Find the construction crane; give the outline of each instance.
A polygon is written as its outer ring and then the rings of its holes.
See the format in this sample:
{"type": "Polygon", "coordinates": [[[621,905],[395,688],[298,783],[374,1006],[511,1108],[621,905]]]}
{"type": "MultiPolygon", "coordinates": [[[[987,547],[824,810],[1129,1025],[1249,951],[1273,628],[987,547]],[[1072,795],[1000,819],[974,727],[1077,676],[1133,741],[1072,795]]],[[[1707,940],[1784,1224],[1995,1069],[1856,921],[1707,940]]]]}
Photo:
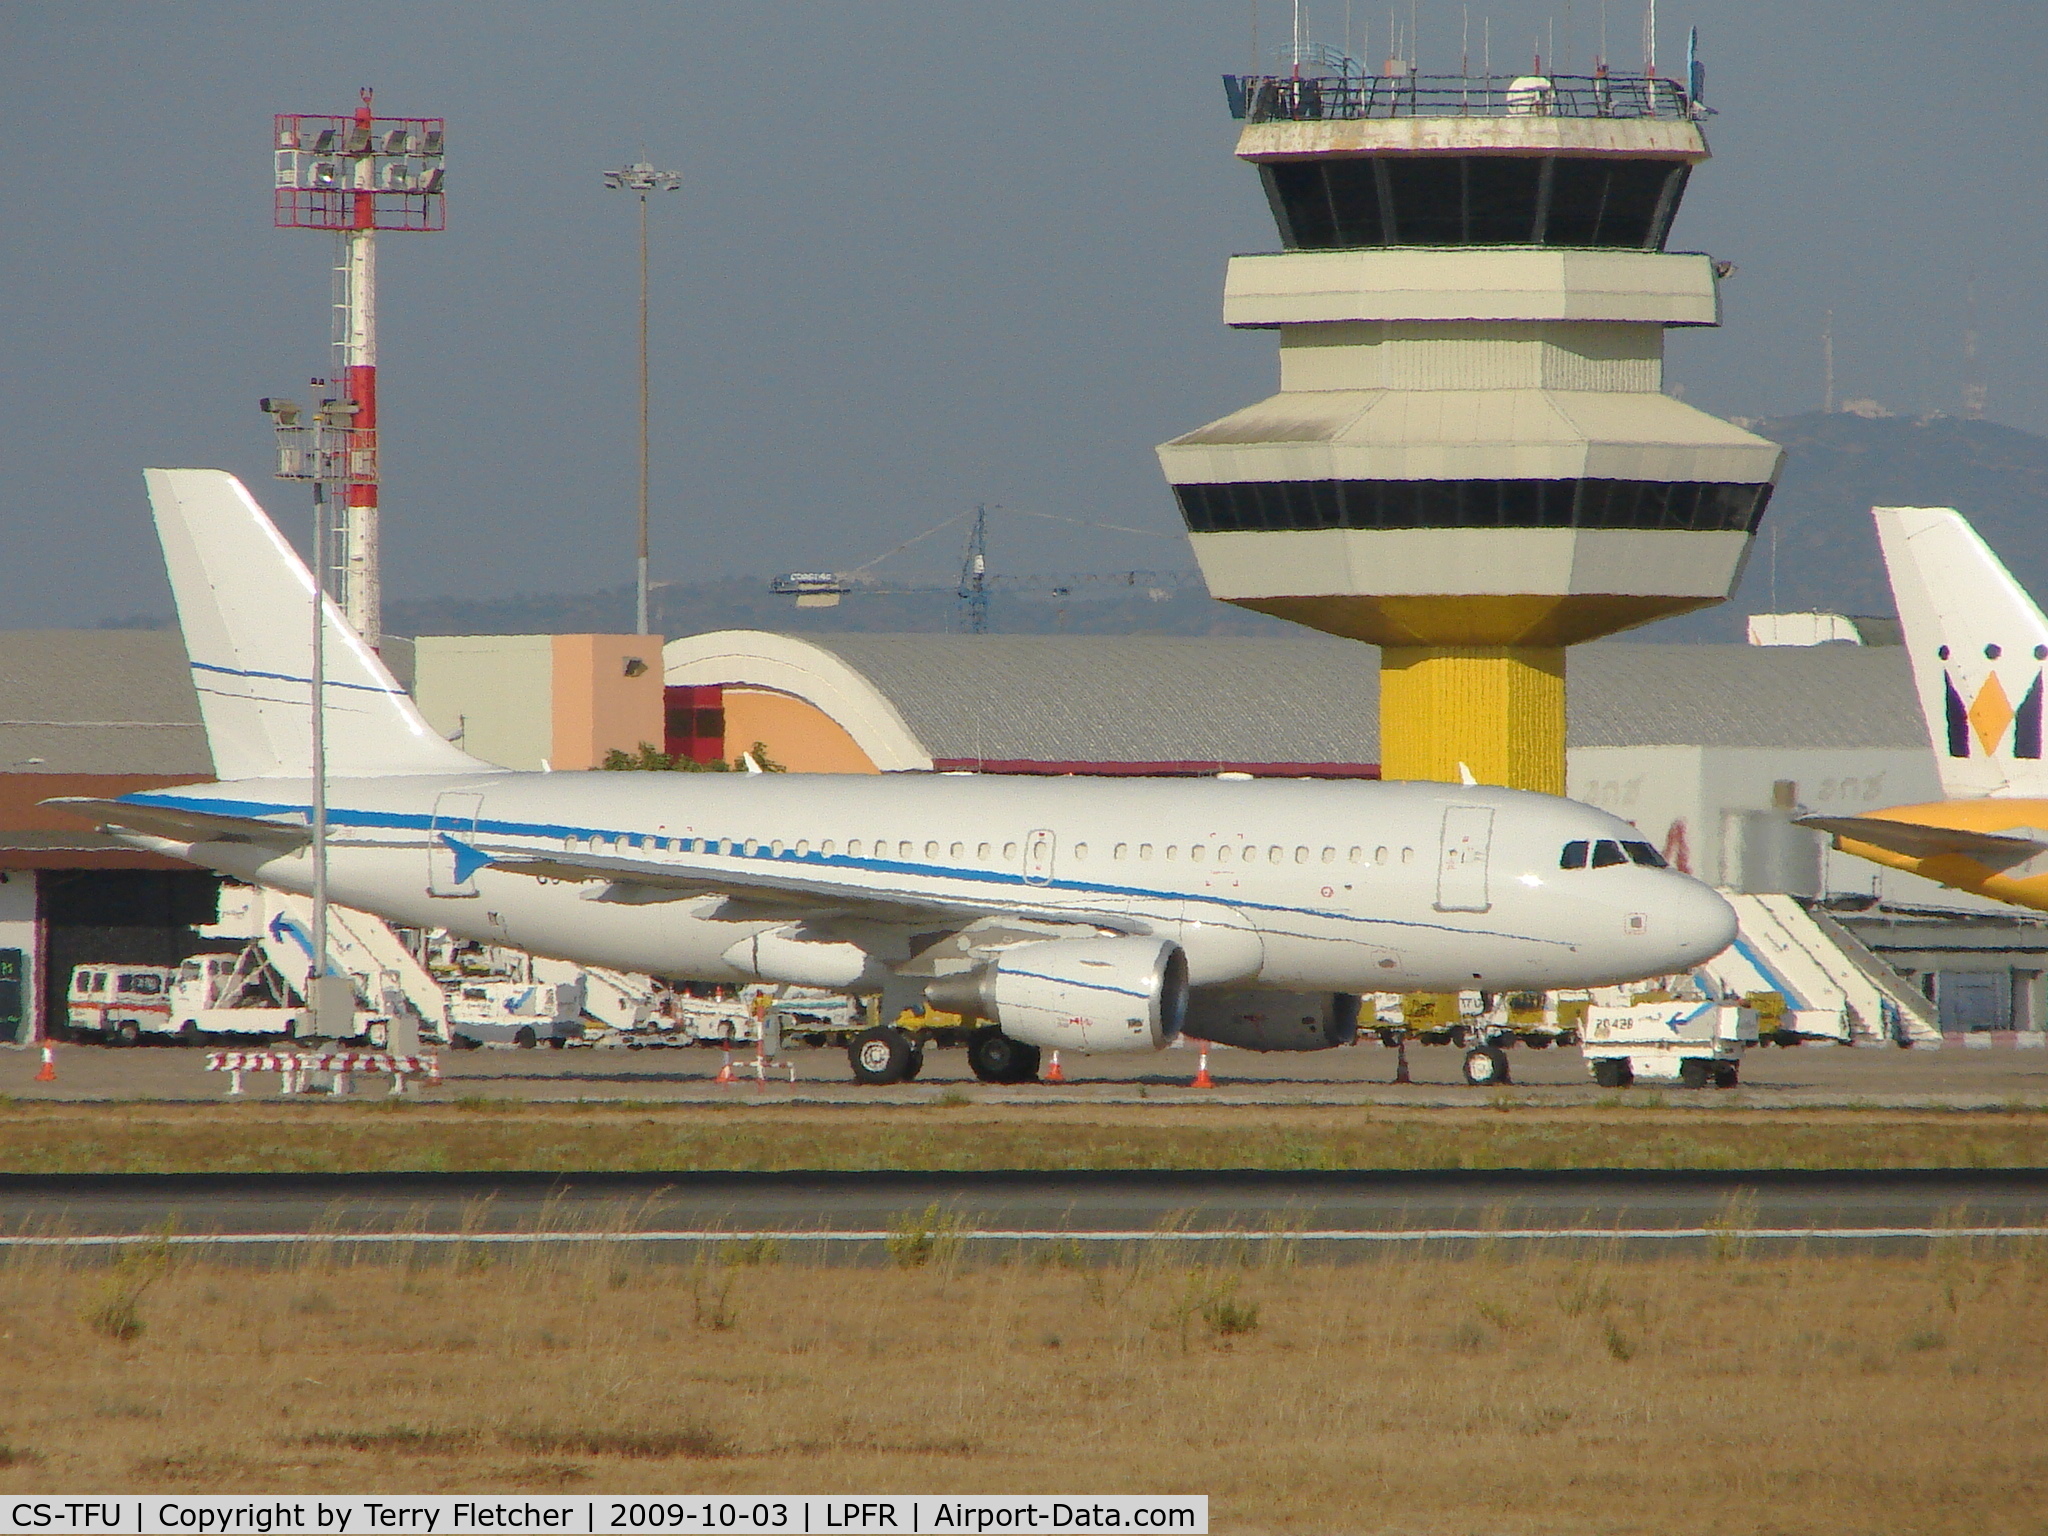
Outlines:
{"type": "MultiPolygon", "coordinates": [[[[1125,587],[1164,591],[1202,584],[1199,572],[1153,570],[1001,576],[990,573],[987,554],[987,527],[990,510],[1012,510],[980,505],[898,545],[893,551],[849,572],[793,572],[773,577],[769,587],[774,594],[795,597],[797,607],[833,607],[848,595],[893,595],[954,593],[959,628],[970,635],[987,633],[991,596],[997,592],[1043,592],[1064,599],[1077,588],[1125,587]],[[872,567],[905,548],[972,516],[958,580],[954,583],[918,582],[881,586],[869,573],[872,567]]],[[[1036,513],[1028,514],[1117,532],[1150,534],[1154,532],[1036,513]]]]}

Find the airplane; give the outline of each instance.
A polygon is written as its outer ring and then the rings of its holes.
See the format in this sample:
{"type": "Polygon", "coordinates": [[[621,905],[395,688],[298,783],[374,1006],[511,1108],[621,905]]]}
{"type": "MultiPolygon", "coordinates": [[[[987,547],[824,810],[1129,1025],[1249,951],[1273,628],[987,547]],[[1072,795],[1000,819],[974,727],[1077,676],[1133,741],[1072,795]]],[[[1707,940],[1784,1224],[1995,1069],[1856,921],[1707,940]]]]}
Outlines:
{"type": "MultiPolygon", "coordinates": [[[[510,771],[473,758],[434,732],[373,651],[324,601],[328,862],[331,899],[394,921],[585,964],[705,982],[797,984],[881,997],[884,1021],[921,1002],[977,1021],[968,1061],[984,1082],[1032,1081],[1044,1051],[1156,1052],[1182,1036],[1258,1050],[1322,1049],[1355,1039],[1362,992],[1583,987],[1687,971],[1734,940],[1734,912],[1715,890],[1669,867],[1627,821],[1558,797],[1469,784],[906,775],[510,771]]],[[[219,782],[59,802],[94,817],[127,841],[257,884],[304,894],[312,888],[311,575],[246,488],[218,469],[149,469],[145,475],[219,782]]],[[[916,1077],[923,1051],[912,1035],[885,1022],[848,1046],[855,1079],[880,1085],[916,1077]]],[[[1505,1081],[1506,1058],[1490,1043],[1467,1054],[1469,1081],[1505,1081]]]]}
{"type": "Polygon", "coordinates": [[[1876,507],[1872,511],[1945,798],[1937,802],[1891,807],[1856,816],[1808,815],[1795,820],[1831,836],[1836,849],[1949,886],[2038,911],[2048,906],[2048,765],[2043,756],[2044,663],[2048,663],[2048,619],[1961,514],[1948,508],[1876,507]]]}

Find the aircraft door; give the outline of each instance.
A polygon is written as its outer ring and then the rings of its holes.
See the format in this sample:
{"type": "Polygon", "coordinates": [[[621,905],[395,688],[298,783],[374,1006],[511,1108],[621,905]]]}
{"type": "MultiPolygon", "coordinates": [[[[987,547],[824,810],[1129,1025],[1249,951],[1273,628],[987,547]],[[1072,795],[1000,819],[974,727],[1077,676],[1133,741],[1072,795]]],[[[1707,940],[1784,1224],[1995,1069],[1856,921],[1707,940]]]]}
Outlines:
{"type": "Polygon", "coordinates": [[[437,897],[472,897],[478,894],[474,877],[479,864],[470,852],[483,797],[477,793],[448,791],[437,796],[429,831],[428,848],[428,894],[437,897]]]}
{"type": "Polygon", "coordinates": [[[1024,846],[1024,878],[1027,884],[1044,885],[1053,879],[1057,843],[1056,834],[1050,830],[1041,829],[1028,832],[1024,846]]]}
{"type": "Polygon", "coordinates": [[[1491,807],[1451,806],[1445,809],[1441,835],[1437,911],[1483,912],[1489,909],[1488,870],[1491,830],[1494,813],[1491,807]]]}

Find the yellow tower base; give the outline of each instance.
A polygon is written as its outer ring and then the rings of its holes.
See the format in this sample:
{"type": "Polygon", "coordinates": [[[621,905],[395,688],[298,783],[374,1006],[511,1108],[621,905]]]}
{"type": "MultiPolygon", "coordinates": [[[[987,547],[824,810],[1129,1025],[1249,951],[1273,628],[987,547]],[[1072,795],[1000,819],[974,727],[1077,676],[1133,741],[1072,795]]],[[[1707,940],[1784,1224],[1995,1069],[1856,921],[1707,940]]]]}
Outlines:
{"type": "Polygon", "coordinates": [[[1380,704],[1381,778],[1458,782],[1462,763],[1480,783],[1561,795],[1565,793],[1566,655],[1563,647],[1491,646],[1385,646],[1382,656],[1380,704]]]}

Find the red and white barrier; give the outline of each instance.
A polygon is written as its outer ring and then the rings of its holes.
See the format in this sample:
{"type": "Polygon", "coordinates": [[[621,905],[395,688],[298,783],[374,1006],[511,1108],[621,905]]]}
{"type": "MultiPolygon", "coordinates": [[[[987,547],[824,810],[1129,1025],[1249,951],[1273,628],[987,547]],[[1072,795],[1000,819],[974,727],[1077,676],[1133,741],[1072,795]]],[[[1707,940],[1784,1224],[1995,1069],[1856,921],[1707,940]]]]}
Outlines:
{"type": "Polygon", "coordinates": [[[231,1073],[230,1096],[243,1094],[243,1074],[251,1072],[277,1072],[280,1076],[280,1094],[304,1093],[312,1073],[327,1073],[333,1076],[332,1094],[348,1094],[352,1077],[359,1075],[392,1077],[391,1096],[403,1096],[408,1078],[424,1077],[425,1086],[438,1087],[442,1083],[437,1055],[399,1055],[387,1052],[331,1052],[309,1053],[267,1051],[209,1052],[204,1070],[231,1073]]]}

